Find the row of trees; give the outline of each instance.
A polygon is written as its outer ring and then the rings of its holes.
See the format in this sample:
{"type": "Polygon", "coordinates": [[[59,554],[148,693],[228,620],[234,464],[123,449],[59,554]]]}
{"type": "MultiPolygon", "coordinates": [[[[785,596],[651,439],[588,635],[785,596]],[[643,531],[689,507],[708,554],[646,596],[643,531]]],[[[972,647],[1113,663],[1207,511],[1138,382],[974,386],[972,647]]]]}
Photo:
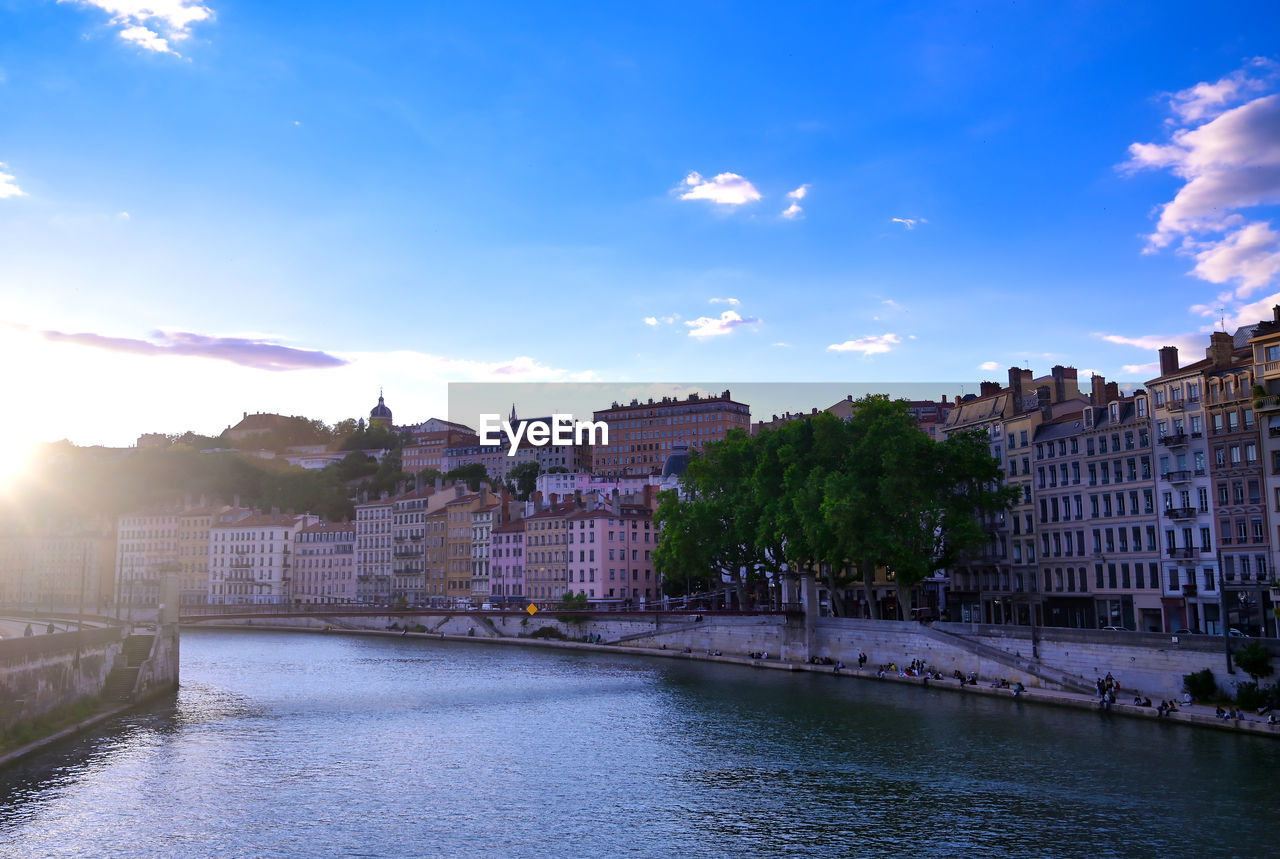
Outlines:
{"type": "Polygon", "coordinates": [[[694,455],[684,478],[685,498],[664,492],[657,514],[662,529],[655,559],[670,595],[719,586],[725,576],[737,588],[742,603],[751,584],[786,571],[810,570],[821,576],[830,592],[833,613],[848,615],[843,591],[858,581],[869,582],[878,567],[890,571],[897,586],[899,607],[909,605],[908,592],[934,572],[983,547],[987,540],[979,518],[1009,509],[1017,491],[1000,485],[1001,472],[982,433],[961,433],[939,443],[920,430],[906,402],[873,395],[858,402],[852,418],[846,421],[823,413],[751,435],[736,430],[694,455]]]}

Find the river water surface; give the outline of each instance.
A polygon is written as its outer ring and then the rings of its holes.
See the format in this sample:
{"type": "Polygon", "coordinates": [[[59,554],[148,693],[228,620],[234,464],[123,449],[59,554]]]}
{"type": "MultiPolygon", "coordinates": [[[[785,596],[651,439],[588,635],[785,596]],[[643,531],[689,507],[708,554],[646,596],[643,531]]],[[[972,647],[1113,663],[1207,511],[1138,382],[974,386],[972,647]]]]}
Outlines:
{"type": "Polygon", "coordinates": [[[931,855],[1268,856],[1280,849],[1280,807],[1275,790],[1280,742],[873,681],[670,660],[410,639],[255,631],[187,630],[182,635],[182,688],[175,698],[0,771],[0,852],[15,856],[499,855],[504,856],[931,855]]]}

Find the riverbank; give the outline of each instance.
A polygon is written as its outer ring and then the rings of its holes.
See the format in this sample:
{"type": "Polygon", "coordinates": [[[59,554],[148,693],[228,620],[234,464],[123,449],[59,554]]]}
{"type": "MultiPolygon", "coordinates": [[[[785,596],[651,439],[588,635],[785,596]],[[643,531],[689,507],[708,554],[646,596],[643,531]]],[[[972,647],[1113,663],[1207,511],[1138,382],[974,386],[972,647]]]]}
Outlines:
{"type": "Polygon", "coordinates": [[[444,633],[350,628],[310,628],[286,625],[217,623],[201,624],[198,628],[270,630],[319,634],[351,634],[369,636],[422,639],[636,655],[719,663],[759,669],[827,674],[838,680],[851,679],[874,682],[903,684],[967,695],[976,695],[1008,699],[1014,706],[1025,702],[1137,719],[1146,719],[1163,723],[1280,738],[1280,724],[1270,725],[1256,715],[1236,721],[1219,719],[1210,706],[1201,704],[1179,705],[1179,710],[1160,717],[1154,708],[1118,702],[1103,710],[1096,695],[1060,690],[1027,687],[1015,697],[1012,689],[993,686],[1001,678],[981,676],[977,685],[961,684],[955,680],[930,680],[887,672],[880,678],[876,669],[845,668],[837,670],[834,666],[760,659],[679,649],[626,646],[546,638],[474,636],[444,633]]]}

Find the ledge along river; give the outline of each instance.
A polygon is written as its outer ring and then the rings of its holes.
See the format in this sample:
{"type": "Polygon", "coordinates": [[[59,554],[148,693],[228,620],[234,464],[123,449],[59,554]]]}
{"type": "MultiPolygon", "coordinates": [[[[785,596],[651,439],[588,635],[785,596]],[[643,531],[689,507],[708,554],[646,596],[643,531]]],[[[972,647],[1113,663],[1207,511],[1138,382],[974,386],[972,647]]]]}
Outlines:
{"type": "Polygon", "coordinates": [[[495,855],[508,856],[716,856],[728,854],[1041,855],[1274,856],[1280,833],[1274,787],[1280,756],[1275,740],[872,681],[666,659],[415,639],[239,630],[185,630],[182,645],[182,687],[175,698],[115,720],[0,771],[0,853],[7,856],[495,855]]]}

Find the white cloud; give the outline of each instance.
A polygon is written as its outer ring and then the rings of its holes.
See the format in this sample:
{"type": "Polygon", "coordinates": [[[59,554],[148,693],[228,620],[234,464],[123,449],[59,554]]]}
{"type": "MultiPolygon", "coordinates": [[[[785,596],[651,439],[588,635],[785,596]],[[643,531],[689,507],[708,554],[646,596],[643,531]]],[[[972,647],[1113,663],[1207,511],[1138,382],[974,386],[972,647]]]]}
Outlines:
{"type": "Polygon", "coordinates": [[[1280,74],[1280,64],[1259,57],[1214,83],[1200,83],[1170,96],[1172,130],[1166,143],[1133,143],[1121,169],[1130,172],[1146,169],[1167,170],[1183,181],[1172,199],[1160,206],[1155,231],[1149,235],[1144,254],[1175,245],[1178,254],[1195,260],[1190,273],[1203,281],[1229,288],[1218,293],[1214,302],[1193,303],[1189,312],[1211,320],[1224,317],[1243,325],[1271,316],[1269,303],[1243,304],[1259,290],[1274,292],[1280,287],[1280,233],[1266,220],[1246,218],[1245,210],[1280,203],[1280,95],[1273,91],[1280,74]]]}
{"type": "Polygon", "coordinates": [[[846,341],[842,343],[829,345],[826,350],[837,352],[859,352],[865,355],[881,354],[889,352],[893,346],[901,343],[901,336],[891,333],[880,335],[874,335],[846,341]]]}
{"type": "Polygon", "coordinates": [[[731,297],[725,298],[713,298],[709,299],[709,303],[713,304],[720,303],[724,303],[735,307],[741,305],[739,299],[731,297]]]}
{"type": "Polygon", "coordinates": [[[659,326],[659,320],[655,317],[650,316],[643,319],[644,323],[651,326],[659,326]]]}
{"type": "Polygon", "coordinates": [[[1270,59],[1258,57],[1246,64],[1246,68],[1235,71],[1213,84],[1202,82],[1170,96],[1171,108],[1183,123],[1196,122],[1214,117],[1233,103],[1241,101],[1250,95],[1265,89],[1266,79],[1275,75],[1279,67],[1270,59]],[[1250,71],[1259,76],[1249,78],[1250,71]]]}
{"type": "Polygon", "coordinates": [[[1221,241],[1204,243],[1204,249],[1195,251],[1197,243],[1185,242],[1186,251],[1193,253],[1197,262],[1192,272],[1202,279],[1218,285],[1235,279],[1239,285],[1234,292],[1236,297],[1243,298],[1275,281],[1280,271],[1280,235],[1265,222],[1255,221],[1228,233],[1221,241]]]}
{"type": "Polygon", "coordinates": [[[683,323],[691,329],[688,336],[699,338],[727,335],[740,326],[756,324],[761,321],[755,317],[743,317],[735,310],[726,310],[718,317],[702,317],[683,323]]]}
{"type": "Polygon", "coordinates": [[[1122,365],[1122,371],[1127,374],[1138,376],[1149,376],[1159,372],[1159,361],[1145,364],[1127,365],[1122,365]]]}
{"type": "Polygon", "coordinates": [[[791,344],[785,342],[779,341],[780,342],[775,342],[771,345],[775,347],[786,348],[791,348],[791,344]]]}
{"type": "Polygon", "coordinates": [[[119,29],[119,34],[123,39],[153,52],[178,54],[170,44],[188,39],[193,25],[214,18],[214,11],[197,0],[58,0],[98,8],[111,15],[110,23],[119,29]]]}
{"type": "Polygon", "coordinates": [[[917,225],[920,224],[928,223],[927,219],[923,218],[914,219],[912,218],[899,218],[895,217],[890,219],[891,223],[898,223],[903,225],[908,230],[914,230],[917,225]]]}
{"type": "Polygon", "coordinates": [[[1093,335],[1107,342],[1119,345],[1126,345],[1145,350],[1157,351],[1164,346],[1175,346],[1184,351],[1194,351],[1207,345],[1201,335],[1192,333],[1176,335],[1151,335],[1129,336],[1110,334],[1096,333],[1093,335]]]}
{"type": "Polygon", "coordinates": [[[4,170],[6,165],[0,161],[0,199],[4,199],[12,197],[26,196],[26,193],[17,185],[16,178],[4,170]]]}
{"type": "Polygon", "coordinates": [[[979,365],[978,369],[985,371],[993,371],[999,369],[999,364],[994,361],[986,361],[979,365]]]}
{"type": "Polygon", "coordinates": [[[805,198],[811,185],[807,183],[790,192],[788,192],[786,196],[790,199],[798,201],[805,198]]]}
{"type": "Polygon", "coordinates": [[[684,191],[679,195],[682,200],[707,200],[721,205],[736,206],[761,199],[761,195],[751,182],[739,174],[726,172],[716,175],[712,180],[705,180],[698,172],[691,172],[686,176],[679,190],[684,191]]]}
{"type": "Polygon", "coordinates": [[[780,213],[782,217],[789,220],[793,220],[801,217],[803,210],[798,204],[793,202],[784,210],[780,213]]]}
{"type": "Polygon", "coordinates": [[[656,327],[662,325],[669,325],[674,323],[680,319],[680,314],[672,314],[664,316],[648,316],[643,319],[644,323],[652,327],[656,327]]]}

